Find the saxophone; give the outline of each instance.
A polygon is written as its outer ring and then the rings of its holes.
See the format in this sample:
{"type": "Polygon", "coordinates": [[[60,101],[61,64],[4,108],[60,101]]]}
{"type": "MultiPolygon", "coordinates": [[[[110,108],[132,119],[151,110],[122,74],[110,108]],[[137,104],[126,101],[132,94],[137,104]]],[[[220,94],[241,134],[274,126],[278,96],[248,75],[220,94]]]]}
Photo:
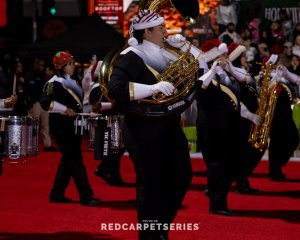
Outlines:
{"type": "Polygon", "coordinates": [[[250,133],[248,141],[252,147],[263,151],[266,147],[268,143],[269,134],[274,112],[279,94],[282,89],[282,85],[276,82],[272,88],[268,87],[271,79],[271,72],[273,65],[272,63],[268,63],[266,67],[262,67],[262,74],[263,78],[260,92],[259,96],[260,102],[256,114],[260,116],[261,120],[261,124],[259,125],[252,124],[250,133]]]}

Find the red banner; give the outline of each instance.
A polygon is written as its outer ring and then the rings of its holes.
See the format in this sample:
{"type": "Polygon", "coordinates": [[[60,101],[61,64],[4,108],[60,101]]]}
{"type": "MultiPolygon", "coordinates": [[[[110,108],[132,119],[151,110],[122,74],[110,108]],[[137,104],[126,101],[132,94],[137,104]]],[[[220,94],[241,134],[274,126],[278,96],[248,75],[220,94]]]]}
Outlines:
{"type": "Polygon", "coordinates": [[[103,20],[105,20],[107,24],[113,25],[117,28],[122,29],[123,27],[123,21],[124,17],[123,10],[123,0],[90,0],[89,3],[89,14],[96,12],[101,16],[103,20]]]}

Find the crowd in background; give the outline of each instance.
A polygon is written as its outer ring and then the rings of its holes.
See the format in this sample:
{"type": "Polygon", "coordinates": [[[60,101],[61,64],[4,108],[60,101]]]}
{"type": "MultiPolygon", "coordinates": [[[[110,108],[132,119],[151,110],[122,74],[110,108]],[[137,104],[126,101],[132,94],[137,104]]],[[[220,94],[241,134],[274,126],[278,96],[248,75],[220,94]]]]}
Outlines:
{"type": "MultiPolygon", "coordinates": [[[[237,9],[234,3],[227,0],[223,0],[217,9],[216,19],[219,27],[217,32],[209,37],[216,38],[228,45],[233,42],[240,45],[244,45],[247,49],[244,63],[242,63],[242,67],[249,71],[253,76],[257,76],[261,68],[260,64],[264,57],[274,54],[279,55],[279,62],[287,67],[288,70],[300,76],[300,23],[294,23],[284,9],[280,9],[278,21],[271,21],[267,27],[262,27],[261,20],[257,18],[251,20],[246,26],[242,26],[238,32],[236,29],[238,18],[237,9]]],[[[42,59],[38,57],[35,59],[21,59],[17,56],[12,55],[4,52],[0,59],[0,98],[4,98],[8,97],[13,93],[18,95],[17,103],[14,108],[13,115],[22,116],[32,115],[33,107],[40,97],[43,85],[56,73],[50,59],[42,59]]],[[[204,43],[203,36],[195,33],[189,29],[183,29],[182,34],[196,46],[199,47],[204,43]]],[[[73,78],[77,80],[81,86],[84,78],[84,72],[88,70],[89,64],[77,64],[73,78]]],[[[44,144],[45,148],[51,147],[51,142],[46,132],[44,139],[44,144]]],[[[294,96],[299,98],[299,91],[298,86],[294,85],[294,96]]]]}

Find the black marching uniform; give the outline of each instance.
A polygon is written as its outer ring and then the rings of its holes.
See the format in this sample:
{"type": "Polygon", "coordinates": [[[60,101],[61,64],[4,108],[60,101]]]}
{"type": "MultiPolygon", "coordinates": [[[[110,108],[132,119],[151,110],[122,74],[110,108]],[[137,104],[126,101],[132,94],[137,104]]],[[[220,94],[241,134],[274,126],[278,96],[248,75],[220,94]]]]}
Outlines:
{"type": "Polygon", "coordinates": [[[289,160],[291,158],[299,143],[299,134],[296,126],[294,121],[291,107],[292,101],[292,94],[288,84],[282,82],[280,83],[283,87],[279,95],[277,101],[270,130],[269,157],[269,175],[271,180],[280,181],[285,181],[285,176],[282,172],[282,166],[285,166],[289,160]]]}
{"type": "MultiPolygon", "coordinates": [[[[95,156],[99,156],[103,155],[100,163],[95,171],[96,175],[101,177],[111,185],[116,186],[121,186],[125,184],[122,179],[120,172],[120,162],[121,158],[125,151],[125,147],[121,147],[118,152],[111,153],[109,150],[107,155],[95,152],[95,156]]],[[[99,83],[95,83],[92,88],[89,97],[89,104],[93,106],[101,101],[102,102],[109,102],[109,100],[103,95],[99,83]]],[[[105,116],[113,116],[118,115],[118,111],[111,109],[107,110],[104,110],[100,113],[105,116]]],[[[102,148],[97,148],[96,145],[94,151],[102,150],[102,148]]],[[[98,130],[95,134],[99,134],[98,130]]],[[[99,159],[95,158],[96,160],[101,160],[99,159]]],[[[97,144],[102,144],[100,143],[94,143],[97,144]]]]}
{"type": "Polygon", "coordinates": [[[240,101],[239,97],[240,93],[239,86],[236,80],[232,77],[228,78],[230,75],[224,71],[221,75],[216,74],[215,78],[205,91],[197,97],[198,116],[197,123],[202,150],[203,157],[207,168],[208,188],[208,195],[210,200],[209,207],[211,213],[230,215],[233,213],[228,210],[227,201],[227,197],[231,184],[235,180],[237,173],[240,169],[241,148],[240,137],[240,101]]]}
{"type": "MultiPolygon", "coordinates": [[[[265,149],[260,150],[255,148],[250,145],[248,141],[251,128],[253,123],[249,120],[245,118],[241,117],[241,155],[241,168],[237,175],[236,184],[237,191],[241,193],[247,193],[246,190],[251,191],[250,184],[248,178],[256,167],[260,161],[265,151],[265,149]]],[[[258,108],[258,95],[255,82],[253,81],[249,83],[245,83],[239,82],[240,90],[241,104],[244,104],[248,110],[252,113],[256,112],[258,108]]]]}
{"type": "MultiPolygon", "coordinates": [[[[83,163],[83,159],[81,149],[81,144],[82,136],[75,133],[75,127],[74,123],[75,117],[71,117],[58,113],[52,113],[53,129],[53,134],[59,149],[61,151],[62,155],[57,171],[53,186],[50,195],[50,201],[52,199],[64,197],[65,192],[72,176],[78,191],[81,203],[87,203],[93,198],[93,192],[88,179],[86,169],[83,163]]],[[[82,91],[72,88],[72,84],[74,87],[75,80],[71,79],[57,78],[59,77],[55,76],[47,82],[44,88],[42,97],[40,101],[41,105],[45,111],[51,110],[55,101],[62,104],[78,113],[82,112],[82,91]],[[74,83],[67,86],[63,84],[63,81],[74,81],[74,83]]]]}
{"type": "MultiPolygon", "coordinates": [[[[175,216],[190,185],[192,177],[192,172],[187,140],[181,128],[180,121],[180,114],[168,118],[160,117],[154,119],[150,118],[133,116],[125,113],[125,145],[135,166],[138,222],[144,224],[150,221],[157,223],[171,223],[175,216]]],[[[155,77],[147,67],[142,59],[134,51],[130,51],[124,55],[121,55],[115,65],[109,83],[109,97],[115,100],[124,109],[131,104],[136,104],[137,101],[130,102],[129,89],[129,82],[148,84],[154,84],[158,82],[155,77]]],[[[150,231],[148,228],[143,231],[139,231],[139,239],[158,239],[160,235],[167,236],[167,232],[159,231],[156,227],[156,231],[150,231]]]]}

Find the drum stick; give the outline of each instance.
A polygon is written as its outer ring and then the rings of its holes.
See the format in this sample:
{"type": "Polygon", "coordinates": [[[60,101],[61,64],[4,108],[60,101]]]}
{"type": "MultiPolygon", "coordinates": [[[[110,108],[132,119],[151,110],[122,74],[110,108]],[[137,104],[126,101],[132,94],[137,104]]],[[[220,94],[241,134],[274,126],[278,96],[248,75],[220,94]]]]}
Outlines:
{"type": "Polygon", "coordinates": [[[0,121],[1,121],[0,131],[3,132],[4,132],[5,128],[5,119],[1,119],[0,121]]]}
{"type": "Polygon", "coordinates": [[[14,74],[13,86],[12,93],[14,95],[16,95],[16,74],[14,74]]]}
{"type": "MultiPolygon", "coordinates": [[[[88,116],[92,117],[97,116],[101,116],[101,114],[95,113],[75,113],[75,116],[85,116],[90,117],[88,116]]],[[[60,113],[62,115],[68,115],[64,112],[53,112],[49,111],[47,112],[51,114],[52,113],[60,113]]]]}
{"type": "Polygon", "coordinates": [[[91,116],[91,117],[95,116],[99,116],[102,114],[94,113],[75,113],[75,115],[80,116],[91,116]]]}

